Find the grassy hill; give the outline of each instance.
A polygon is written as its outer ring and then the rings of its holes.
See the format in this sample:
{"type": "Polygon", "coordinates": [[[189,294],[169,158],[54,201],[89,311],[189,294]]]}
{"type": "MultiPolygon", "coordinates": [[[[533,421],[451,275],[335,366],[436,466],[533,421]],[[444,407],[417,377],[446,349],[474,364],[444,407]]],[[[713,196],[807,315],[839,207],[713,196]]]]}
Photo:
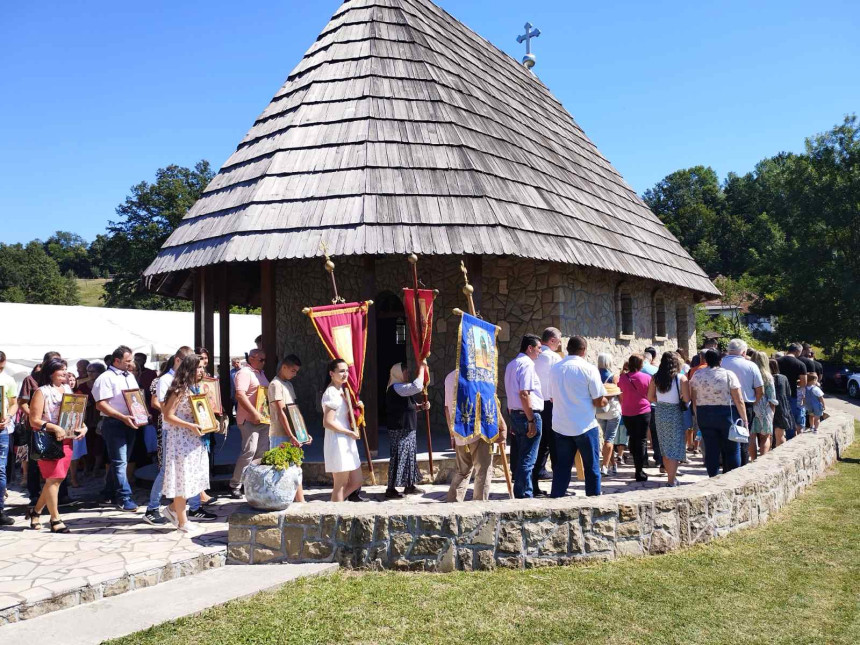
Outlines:
{"type": "Polygon", "coordinates": [[[105,303],[100,299],[104,291],[104,285],[109,281],[106,279],[77,279],[77,285],[80,293],[81,301],[81,305],[93,307],[102,307],[105,303]]]}

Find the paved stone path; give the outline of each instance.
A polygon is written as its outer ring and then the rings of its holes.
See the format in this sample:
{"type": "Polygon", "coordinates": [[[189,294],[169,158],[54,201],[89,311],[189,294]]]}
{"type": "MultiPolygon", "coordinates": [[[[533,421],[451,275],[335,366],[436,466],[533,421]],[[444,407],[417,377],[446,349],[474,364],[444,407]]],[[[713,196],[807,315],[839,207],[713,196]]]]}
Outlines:
{"type": "MultiPolygon", "coordinates": [[[[225,557],[229,514],[242,503],[224,498],[209,508],[219,515],[219,521],[199,524],[205,532],[190,539],[171,529],[151,527],[142,520],[148,490],[136,489],[136,498],[141,507],[137,514],[123,512],[96,502],[102,481],[90,478],[82,487],[71,489],[72,497],[84,501],[79,506],[60,510],[72,533],[65,535],[51,534],[47,527],[48,514],[43,514],[45,528],[37,532],[30,529],[23,515],[27,502],[26,494],[20,486],[11,486],[7,507],[16,514],[16,525],[0,532],[0,621],[31,618],[53,610],[88,602],[223,564],[225,557]],[[46,602],[60,597],[64,600],[46,602]]],[[[645,483],[633,482],[633,464],[620,466],[618,477],[604,477],[603,488],[605,493],[644,489],[665,485],[666,479],[654,468],[647,469],[652,479],[645,483]]],[[[385,501],[385,485],[362,489],[372,502],[390,504],[413,503],[437,503],[443,500],[448,486],[421,485],[425,493],[399,501],[385,501]]],[[[695,455],[680,470],[682,484],[696,481],[706,476],[699,456],[695,455]]],[[[314,487],[307,491],[307,501],[314,505],[325,503],[330,497],[330,489],[314,487]]],[[[491,499],[507,499],[505,481],[498,479],[491,486],[491,499]]],[[[584,484],[573,478],[568,494],[584,495],[584,484]]],[[[551,482],[543,481],[542,488],[548,492],[551,482]]]]}

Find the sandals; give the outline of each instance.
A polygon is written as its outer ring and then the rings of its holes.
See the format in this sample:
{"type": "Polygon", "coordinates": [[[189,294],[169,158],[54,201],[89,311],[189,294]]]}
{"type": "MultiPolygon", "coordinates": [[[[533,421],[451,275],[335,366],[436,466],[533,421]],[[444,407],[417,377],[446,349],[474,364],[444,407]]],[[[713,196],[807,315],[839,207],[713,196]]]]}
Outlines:
{"type": "Polygon", "coordinates": [[[42,528],[40,520],[40,514],[37,514],[34,507],[30,507],[27,513],[27,517],[30,521],[30,528],[38,531],[42,528]]]}
{"type": "Polygon", "coordinates": [[[70,529],[65,525],[62,519],[57,520],[50,520],[50,529],[52,533],[59,533],[63,534],[70,533],[70,529]]]}

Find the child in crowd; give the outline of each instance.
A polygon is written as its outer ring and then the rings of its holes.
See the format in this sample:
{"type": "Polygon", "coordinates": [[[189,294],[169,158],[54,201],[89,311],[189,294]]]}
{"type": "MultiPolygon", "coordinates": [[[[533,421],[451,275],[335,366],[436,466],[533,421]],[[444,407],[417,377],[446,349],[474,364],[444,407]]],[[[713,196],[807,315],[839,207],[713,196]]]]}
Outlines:
{"type": "Polygon", "coordinates": [[[825,405],[823,393],[818,384],[817,374],[813,373],[807,374],[807,384],[805,396],[806,401],[805,406],[810,413],[812,418],[812,425],[813,433],[817,433],[821,418],[825,410],[825,405]]]}

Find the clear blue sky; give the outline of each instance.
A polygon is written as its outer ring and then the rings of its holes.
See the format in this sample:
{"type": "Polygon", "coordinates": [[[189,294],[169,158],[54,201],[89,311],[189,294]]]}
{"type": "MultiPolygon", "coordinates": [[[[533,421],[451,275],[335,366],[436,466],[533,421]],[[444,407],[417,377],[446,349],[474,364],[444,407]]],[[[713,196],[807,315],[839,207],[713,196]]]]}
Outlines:
{"type": "MultiPolygon", "coordinates": [[[[340,4],[339,0],[238,2],[234,0],[150,0],[143,2],[49,0],[45,2],[6,2],[0,12],[0,241],[8,243],[48,237],[55,229],[70,230],[89,240],[102,231],[134,183],[152,179],[157,168],[173,163],[190,166],[203,157],[219,168],[340,4]]],[[[860,112],[860,24],[855,0],[678,2],[603,1],[440,0],[443,8],[517,59],[524,51],[514,40],[528,19],[544,32],[535,43],[539,75],[624,177],[640,193],[674,170],[697,164],[711,165],[721,174],[750,171],[758,160],[785,150],[801,151],[805,137],[829,129],[850,112],[860,112]]]]}

